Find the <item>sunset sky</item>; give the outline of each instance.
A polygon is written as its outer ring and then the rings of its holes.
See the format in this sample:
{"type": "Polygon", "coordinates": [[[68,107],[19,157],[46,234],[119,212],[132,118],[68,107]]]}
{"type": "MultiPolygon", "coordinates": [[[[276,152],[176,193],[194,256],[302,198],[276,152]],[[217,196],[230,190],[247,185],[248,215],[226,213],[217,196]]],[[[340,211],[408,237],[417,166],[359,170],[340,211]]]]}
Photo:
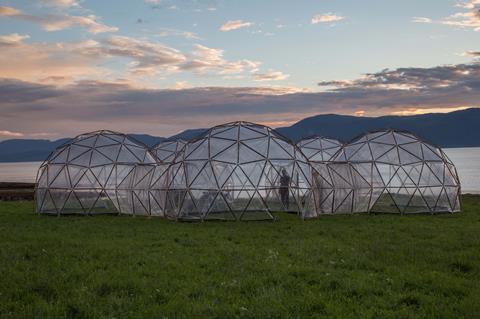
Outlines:
{"type": "Polygon", "coordinates": [[[380,1],[300,0],[296,1],[148,0],[96,1],[85,0],[0,0],[0,139],[17,138],[42,138],[53,139],[98,129],[110,129],[128,133],[143,133],[166,136],[191,128],[207,127],[235,120],[248,120],[277,127],[290,125],[304,117],[327,113],[373,116],[392,114],[401,115],[448,111],[470,107],[480,107],[480,43],[480,0],[460,1],[434,0],[390,0],[380,1]]]}

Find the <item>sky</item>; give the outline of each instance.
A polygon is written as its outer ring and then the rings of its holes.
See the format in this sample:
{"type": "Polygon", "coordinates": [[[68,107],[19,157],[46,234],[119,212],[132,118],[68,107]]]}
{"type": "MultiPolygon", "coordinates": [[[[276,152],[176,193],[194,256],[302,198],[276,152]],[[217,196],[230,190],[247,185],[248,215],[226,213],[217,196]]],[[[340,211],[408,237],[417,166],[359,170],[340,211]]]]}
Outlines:
{"type": "Polygon", "coordinates": [[[363,0],[296,0],[229,1],[219,0],[27,0],[0,0],[0,139],[19,138],[39,138],[54,139],[100,129],[108,129],[128,133],[146,133],[159,136],[168,136],[190,128],[202,128],[237,120],[246,120],[276,127],[287,126],[308,116],[331,113],[361,116],[404,115],[449,111],[480,106],[480,49],[478,38],[480,34],[480,0],[451,1],[445,0],[363,0]]]}

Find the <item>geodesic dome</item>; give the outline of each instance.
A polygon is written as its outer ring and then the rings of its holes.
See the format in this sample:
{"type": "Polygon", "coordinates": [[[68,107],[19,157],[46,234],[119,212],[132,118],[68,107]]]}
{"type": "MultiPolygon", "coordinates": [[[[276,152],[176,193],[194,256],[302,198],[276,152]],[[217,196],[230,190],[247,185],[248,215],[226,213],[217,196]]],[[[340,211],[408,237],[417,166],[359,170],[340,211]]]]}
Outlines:
{"type": "Polygon", "coordinates": [[[152,147],[151,151],[157,158],[159,160],[164,163],[171,163],[179,152],[180,152],[187,142],[181,139],[176,139],[178,140],[174,140],[161,142],[152,147]]]}
{"type": "Polygon", "coordinates": [[[143,144],[124,134],[103,130],[77,136],[51,153],[47,160],[40,167],[37,175],[36,198],[36,211],[41,214],[89,214],[116,213],[135,214],[135,206],[139,201],[132,192],[132,181],[135,164],[142,163],[155,164],[155,159],[143,144]]]}
{"type": "Polygon", "coordinates": [[[351,210],[352,201],[348,196],[353,192],[354,184],[354,177],[348,163],[331,163],[330,161],[335,154],[342,148],[342,143],[338,140],[317,136],[306,138],[301,140],[297,144],[303,153],[309,160],[312,170],[312,180],[311,182],[318,213],[331,213],[337,211],[351,210]]]}
{"type": "Polygon", "coordinates": [[[309,181],[310,169],[307,160],[297,147],[269,127],[246,122],[234,122],[211,128],[204,136],[186,144],[182,151],[161,178],[152,182],[151,191],[163,192],[165,213],[168,217],[176,219],[228,219],[233,220],[274,219],[273,211],[296,211],[304,217],[311,217],[313,208],[309,181]]]}
{"type": "Polygon", "coordinates": [[[297,145],[309,161],[320,162],[329,161],[342,146],[342,143],[339,141],[334,139],[318,136],[306,138],[298,142],[297,145]]]}
{"type": "Polygon", "coordinates": [[[378,212],[417,213],[454,212],[460,209],[459,197],[460,193],[460,182],[454,165],[442,150],[407,132],[389,129],[368,133],[353,140],[342,148],[331,161],[328,167],[331,174],[334,186],[337,181],[341,184],[346,176],[350,176],[351,190],[344,197],[334,194],[343,201],[351,204],[334,209],[334,212],[360,212],[369,211],[378,212]]]}

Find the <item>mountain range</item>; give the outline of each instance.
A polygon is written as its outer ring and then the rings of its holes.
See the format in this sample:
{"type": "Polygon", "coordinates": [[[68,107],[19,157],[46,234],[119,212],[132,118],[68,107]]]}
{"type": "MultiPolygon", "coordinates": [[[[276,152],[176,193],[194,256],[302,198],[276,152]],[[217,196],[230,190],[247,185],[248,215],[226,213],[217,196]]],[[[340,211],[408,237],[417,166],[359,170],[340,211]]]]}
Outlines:
{"type": "MultiPolygon", "coordinates": [[[[365,132],[380,129],[391,128],[409,131],[440,147],[475,147],[480,146],[480,108],[470,108],[463,110],[446,113],[435,113],[406,116],[395,116],[365,117],[329,114],[324,114],[306,118],[288,127],[276,128],[278,132],[296,142],[306,137],[317,135],[329,137],[345,142],[365,132]]],[[[13,139],[0,141],[0,162],[44,161],[55,148],[69,140],[69,138],[63,138],[53,141],[42,139],[13,139]]],[[[170,137],[158,137],[145,134],[128,134],[150,147],[159,142],[169,139],[180,139],[190,140],[204,133],[208,129],[190,129],[170,137]]]]}

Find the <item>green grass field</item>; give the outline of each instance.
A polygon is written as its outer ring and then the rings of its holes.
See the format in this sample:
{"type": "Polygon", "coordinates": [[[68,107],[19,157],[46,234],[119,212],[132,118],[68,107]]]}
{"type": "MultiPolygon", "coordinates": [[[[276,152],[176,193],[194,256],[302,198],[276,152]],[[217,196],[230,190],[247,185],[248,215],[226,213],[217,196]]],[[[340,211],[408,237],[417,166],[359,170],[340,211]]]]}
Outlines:
{"type": "Polygon", "coordinates": [[[0,318],[185,318],[317,317],[360,318],[478,318],[480,311],[480,196],[463,196],[463,213],[434,216],[358,215],[327,216],[303,222],[295,216],[282,214],[276,222],[228,222],[176,223],[161,219],[106,216],[86,217],[50,217],[33,215],[33,202],[0,202],[0,318]]]}

